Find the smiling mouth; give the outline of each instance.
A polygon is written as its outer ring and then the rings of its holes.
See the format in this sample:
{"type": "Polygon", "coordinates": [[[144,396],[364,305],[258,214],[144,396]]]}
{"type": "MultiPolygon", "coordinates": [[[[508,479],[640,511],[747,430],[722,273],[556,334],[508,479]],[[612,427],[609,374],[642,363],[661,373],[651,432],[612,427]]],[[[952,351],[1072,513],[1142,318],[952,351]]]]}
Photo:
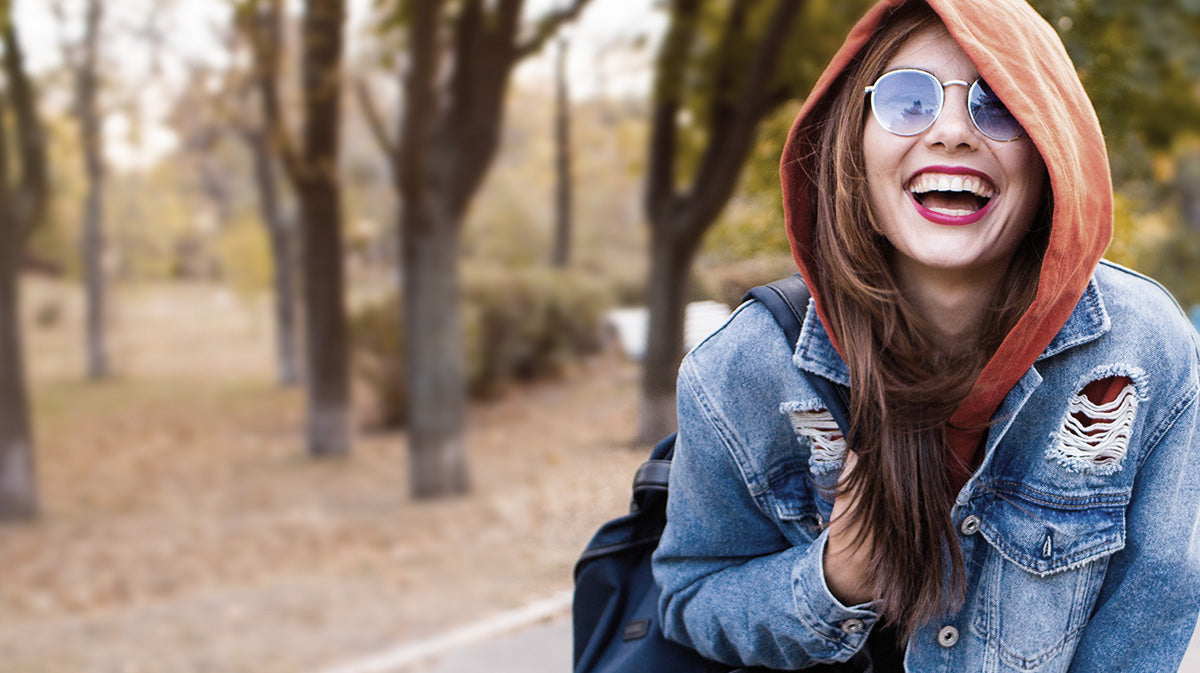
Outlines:
{"type": "Polygon", "coordinates": [[[950,217],[964,217],[973,215],[984,209],[998,193],[997,189],[983,176],[925,172],[913,177],[906,189],[921,207],[938,214],[950,217]]]}

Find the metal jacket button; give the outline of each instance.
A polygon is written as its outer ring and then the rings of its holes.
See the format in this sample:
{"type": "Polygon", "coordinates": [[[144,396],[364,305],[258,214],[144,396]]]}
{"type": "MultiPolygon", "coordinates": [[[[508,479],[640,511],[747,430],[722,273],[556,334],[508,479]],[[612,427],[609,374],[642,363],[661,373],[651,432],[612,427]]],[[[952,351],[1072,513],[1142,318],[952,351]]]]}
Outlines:
{"type": "Polygon", "coordinates": [[[963,519],[960,526],[960,529],[963,534],[968,536],[976,534],[980,530],[981,519],[975,515],[970,515],[963,519]]]}
{"type": "Polygon", "coordinates": [[[949,648],[954,646],[959,641],[959,632],[956,627],[948,625],[942,628],[938,635],[938,642],[942,647],[949,648]]]}
{"type": "Polygon", "coordinates": [[[860,619],[852,618],[846,620],[841,623],[841,630],[845,633],[850,635],[861,633],[864,629],[864,624],[860,619]]]}

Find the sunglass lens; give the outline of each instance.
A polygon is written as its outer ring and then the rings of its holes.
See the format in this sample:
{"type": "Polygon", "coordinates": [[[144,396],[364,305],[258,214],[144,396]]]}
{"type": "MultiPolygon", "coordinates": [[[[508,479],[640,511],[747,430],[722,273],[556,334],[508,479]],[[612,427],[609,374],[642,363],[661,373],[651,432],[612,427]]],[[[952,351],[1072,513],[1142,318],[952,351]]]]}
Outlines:
{"type": "Polygon", "coordinates": [[[1021,125],[987,84],[983,80],[979,80],[970,90],[968,104],[971,117],[976,125],[983,133],[996,140],[1005,141],[1014,139],[1023,133],[1021,125]]]}
{"type": "Polygon", "coordinates": [[[931,74],[913,70],[899,70],[885,74],[876,83],[872,99],[872,108],[879,123],[890,132],[901,135],[915,135],[929,127],[937,117],[942,101],[942,86],[931,74]]]}

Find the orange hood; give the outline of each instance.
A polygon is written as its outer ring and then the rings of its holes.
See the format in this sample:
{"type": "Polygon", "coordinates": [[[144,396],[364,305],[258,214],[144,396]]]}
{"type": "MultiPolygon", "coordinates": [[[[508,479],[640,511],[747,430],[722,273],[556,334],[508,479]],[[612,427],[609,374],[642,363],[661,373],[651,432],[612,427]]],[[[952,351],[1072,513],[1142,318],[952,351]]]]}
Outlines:
{"type": "MultiPolygon", "coordinates": [[[[1000,346],[950,420],[950,444],[956,454],[970,464],[984,432],[955,429],[984,427],[1009,391],[1038,358],[1069,317],[1085,289],[1095,267],[1110,242],[1112,230],[1112,188],[1104,141],[1094,110],[1057,33],[1023,0],[926,0],[984,78],[1020,122],[1039,151],[1047,168],[1054,197],[1052,228],[1035,300],[1000,346]]],[[[799,160],[798,140],[834,93],[834,81],[854,58],[889,11],[912,0],[882,0],[859,21],[816,84],[793,125],[781,162],[786,227],[796,261],[815,298],[818,315],[829,326],[821,299],[821,278],[816,277],[810,244],[814,215],[811,182],[799,160]]]]}

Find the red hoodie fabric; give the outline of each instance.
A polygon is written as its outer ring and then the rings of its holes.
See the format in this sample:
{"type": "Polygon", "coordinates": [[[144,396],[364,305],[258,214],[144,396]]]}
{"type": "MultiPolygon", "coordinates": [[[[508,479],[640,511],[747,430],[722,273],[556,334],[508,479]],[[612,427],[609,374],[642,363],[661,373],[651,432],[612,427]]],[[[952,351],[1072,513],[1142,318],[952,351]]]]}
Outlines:
{"type": "MultiPolygon", "coordinates": [[[[1062,43],[1052,27],[1023,0],[927,0],[986,81],[1023,126],[1045,161],[1054,195],[1054,216],[1035,300],[1001,344],[951,418],[949,434],[950,448],[962,460],[950,462],[973,466],[988,423],[1006,395],[1043,352],[1071,314],[1112,236],[1112,187],[1104,141],[1096,115],[1062,43]],[[1009,17],[1003,22],[992,20],[999,15],[1009,17]]],[[[798,158],[803,157],[811,126],[832,98],[835,80],[859,52],[884,17],[897,6],[924,0],[884,0],[872,8],[857,24],[818,81],[794,123],[780,164],[786,224],[795,260],[812,292],[823,324],[830,326],[821,299],[822,279],[816,276],[810,241],[815,217],[812,182],[798,158]]],[[[956,483],[963,484],[969,474],[954,474],[956,483]]]]}

